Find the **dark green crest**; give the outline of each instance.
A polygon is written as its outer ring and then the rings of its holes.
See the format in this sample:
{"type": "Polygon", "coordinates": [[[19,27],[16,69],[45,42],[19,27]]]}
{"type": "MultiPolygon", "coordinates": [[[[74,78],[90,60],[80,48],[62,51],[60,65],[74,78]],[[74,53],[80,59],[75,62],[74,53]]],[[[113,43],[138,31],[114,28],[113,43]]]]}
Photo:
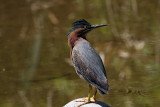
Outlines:
{"type": "Polygon", "coordinates": [[[74,22],[73,21],[72,27],[67,34],[67,38],[71,32],[79,28],[85,28],[85,26],[91,26],[91,24],[85,20],[83,19],[79,19],[81,20],[78,20],[74,22]]]}

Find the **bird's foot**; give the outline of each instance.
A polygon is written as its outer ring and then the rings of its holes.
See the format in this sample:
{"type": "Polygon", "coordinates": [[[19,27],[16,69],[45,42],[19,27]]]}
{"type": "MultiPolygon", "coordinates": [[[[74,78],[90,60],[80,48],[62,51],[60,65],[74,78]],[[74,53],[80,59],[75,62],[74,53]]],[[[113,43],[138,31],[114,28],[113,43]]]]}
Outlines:
{"type": "Polygon", "coordinates": [[[79,101],[75,101],[77,102],[85,102],[83,103],[76,107],[79,107],[86,104],[91,103],[96,103],[96,99],[95,101],[94,97],[91,97],[88,101],[88,97],[87,97],[83,98],[83,100],[79,101]]]}
{"type": "Polygon", "coordinates": [[[75,102],[86,102],[88,99],[88,97],[84,97],[82,100],[78,101],[75,102]]]}
{"type": "Polygon", "coordinates": [[[95,104],[96,101],[94,97],[92,97],[89,99],[88,97],[84,97],[81,101],[75,101],[78,102],[85,102],[89,101],[90,102],[94,102],[95,104]]]}
{"type": "Polygon", "coordinates": [[[91,97],[90,100],[91,102],[96,103],[96,101],[95,97],[91,97]]]}

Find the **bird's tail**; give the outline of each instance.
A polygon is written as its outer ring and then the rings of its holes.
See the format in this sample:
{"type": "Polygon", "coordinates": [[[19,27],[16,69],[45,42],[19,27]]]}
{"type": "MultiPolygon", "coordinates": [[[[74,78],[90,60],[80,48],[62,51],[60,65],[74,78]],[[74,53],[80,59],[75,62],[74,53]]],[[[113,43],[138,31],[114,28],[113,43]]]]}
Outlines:
{"type": "Polygon", "coordinates": [[[100,88],[98,88],[99,93],[102,94],[108,94],[109,87],[108,83],[107,85],[100,88]]]}

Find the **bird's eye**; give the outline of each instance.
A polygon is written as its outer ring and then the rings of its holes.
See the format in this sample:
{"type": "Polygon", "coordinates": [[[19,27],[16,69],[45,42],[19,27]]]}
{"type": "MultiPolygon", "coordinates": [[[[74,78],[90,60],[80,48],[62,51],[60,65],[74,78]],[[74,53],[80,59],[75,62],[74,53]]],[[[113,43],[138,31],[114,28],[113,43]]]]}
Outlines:
{"type": "Polygon", "coordinates": [[[85,30],[86,29],[90,28],[90,26],[84,26],[85,30]]]}

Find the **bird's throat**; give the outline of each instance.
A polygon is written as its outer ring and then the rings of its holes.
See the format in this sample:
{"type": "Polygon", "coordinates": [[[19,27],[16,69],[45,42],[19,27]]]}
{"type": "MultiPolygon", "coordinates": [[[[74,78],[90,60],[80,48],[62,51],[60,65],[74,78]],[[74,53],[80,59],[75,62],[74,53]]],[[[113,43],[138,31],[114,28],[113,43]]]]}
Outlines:
{"type": "Polygon", "coordinates": [[[68,45],[69,45],[72,50],[75,45],[75,42],[80,38],[78,37],[71,37],[69,38],[68,39],[68,45]]]}

